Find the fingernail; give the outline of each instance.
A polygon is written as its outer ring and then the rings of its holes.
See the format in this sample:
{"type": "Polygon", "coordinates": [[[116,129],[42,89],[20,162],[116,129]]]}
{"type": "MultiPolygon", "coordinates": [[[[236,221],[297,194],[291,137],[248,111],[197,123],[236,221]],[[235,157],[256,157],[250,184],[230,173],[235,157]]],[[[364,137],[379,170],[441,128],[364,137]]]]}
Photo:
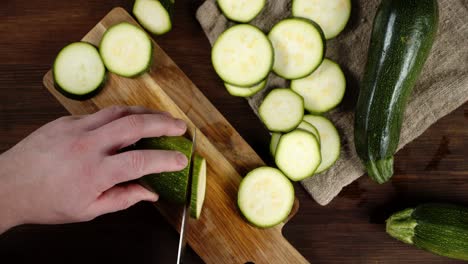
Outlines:
{"type": "Polygon", "coordinates": [[[154,192],[150,199],[147,200],[151,202],[155,202],[159,199],[159,195],[155,193],[154,192]]]}
{"type": "Polygon", "coordinates": [[[178,153],[176,157],[177,163],[177,164],[181,166],[180,167],[184,168],[186,167],[188,163],[188,159],[187,158],[184,154],[180,153],[178,153]]]}
{"type": "Polygon", "coordinates": [[[186,123],[182,120],[179,119],[175,121],[176,123],[175,122],[176,127],[177,127],[181,130],[185,131],[186,129],[186,123]]]}
{"type": "Polygon", "coordinates": [[[147,196],[144,200],[148,202],[156,202],[158,200],[159,196],[157,194],[153,193],[152,194],[147,196]]]}

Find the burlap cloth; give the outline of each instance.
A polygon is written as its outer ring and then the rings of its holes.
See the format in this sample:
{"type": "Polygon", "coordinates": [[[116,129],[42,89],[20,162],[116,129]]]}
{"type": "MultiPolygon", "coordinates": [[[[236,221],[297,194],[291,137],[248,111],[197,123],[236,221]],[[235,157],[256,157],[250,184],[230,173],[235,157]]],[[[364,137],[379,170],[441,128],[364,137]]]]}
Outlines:
{"type": "MultiPolygon", "coordinates": [[[[400,149],[418,136],[439,119],[462,105],[468,98],[468,0],[439,0],[439,30],[432,52],[414,89],[407,107],[399,145],[400,149]]],[[[353,182],[365,173],[355,151],[353,139],[353,109],[356,101],[358,90],[358,83],[363,73],[367,57],[367,52],[372,24],[380,0],[352,0],[352,11],[351,18],[345,30],[337,38],[327,41],[327,49],[326,56],[339,63],[344,70],[347,80],[347,89],[344,101],[338,108],[326,114],[338,128],[342,141],[341,156],[334,166],[325,172],[303,181],[302,185],[319,204],[326,205],[341,191],[343,187],[353,182]]],[[[207,0],[197,11],[196,16],[199,21],[211,44],[213,44],[219,34],[232,25],[220,12],[214,0],[207,0]]],[[[267,32],[278,21],[290,15],[291,0],[269,0],[267,5],[259,16],[250,23],[267,32]]],[[[258,107],[266,93],[274,87],[288,87],[289,82],[270,73],[267,89],[247,100],[256,114],[258,107]]]]}

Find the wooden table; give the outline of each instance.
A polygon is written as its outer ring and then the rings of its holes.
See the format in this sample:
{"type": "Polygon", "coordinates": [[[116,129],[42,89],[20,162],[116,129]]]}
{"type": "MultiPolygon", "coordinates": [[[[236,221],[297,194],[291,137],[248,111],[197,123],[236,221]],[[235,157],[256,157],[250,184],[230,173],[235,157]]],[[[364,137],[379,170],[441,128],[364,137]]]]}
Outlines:
{"type": "MultiPolygon", "coordinates": [[[[384,221],[393,211],[427,201],[452,202],[468,205],[468,103],[435,124],[420,137],[397,154],[395,165],[396,175],[391,183],[379,186],[364,177],[346,188],[330,205],[323,207],[316,204],[298,184],[296,191],[301,203],[299,213],[285,227],[284,234],[299,251],[312,263],[458,263],[405,245],[388,237],[384,231],[384,221]]],[[[113,7],[121,6],[131,11],[132,0],[61,1],[51,0],[5,0],[0,7],[0,152],[4,151],[47,122],[67,114],[66,110],[42,87],[42,76],[49,69],[56,54],[65,44],[78,40],[113,7]]],[[[0,263],[174,263],[176,252],[178,235],[150,204],[141,203],[125,211],[100,217],[91,222],[57,226],[24,226],[13,229],[0,237],[0,263]]],[[[251,110],[245,100],[229,96],[214,73],[210,60],[210,46],[194,16],[195,11],[202,1],[177,0],[175,25],[171,33],[155,39],[161,46],[264,159],[271,162],[268,155],[268,134],[251,110]]],[[[193,251],[188,250],[189,263],[203,263],[193,251]]]]}

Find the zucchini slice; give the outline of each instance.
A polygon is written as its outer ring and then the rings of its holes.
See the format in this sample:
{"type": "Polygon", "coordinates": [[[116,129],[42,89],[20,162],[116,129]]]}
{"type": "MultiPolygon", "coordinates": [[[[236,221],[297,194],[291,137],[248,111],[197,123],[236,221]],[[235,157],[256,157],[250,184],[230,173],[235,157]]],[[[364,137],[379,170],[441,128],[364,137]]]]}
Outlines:
{"type": "Polygon", "coordinates": [[[238,194],[238,205],[240,210],[246,219],[252,224],[258,227],[263,228],[271,227],[280,223],[286,219],[291,211],[294,203],[294,189],[292,184],[279,169],[264,166],[253,170],[247,174],[240,184],[238,194]]]}
{"type": "Polygon", "coordinates": [[[299,181],[312,176],[319,166],[321,162],[321,155],[320,146],[317,139],[312,133],[301,129],[297,129],[281,136],[276,150],[275,161],[279,169],[290,179],[294,181],[299,181]]]}
{"type": "Polygon", "coordinates": [[[239,87],[229,84],[225,83],[225,86],[230,95],[241,97],[249,97],[254,95],[263,89],[266,85],[267,81],[265,80],[258,84],[251,87],[239,87]]]}
{"type": "Polygon", "coordinates": [[[273,134],[272,132],[270,143],[270,154],[274,157],[276,152],[277,146],[282,135],[281,133],[274,132],[273,134]]]}
{"type": "Polygon", "coordinates": [[[217,0],[218,5],[225,16],[230,20],[242,23],[247,23],[254,19],[261,11],[266,4],[266,0],[217,0]]]}
{"type": "Polygon", "coordinates": [[[272,68],[274,55],[272,45],[264,33],[259,29],[251,25],[245,24],[236,25],[228,29],[219,36],[213,46],[212,53],[212,61],[215,71],[224,82],[235,86],[244,87],[251,87],[263,81],[267,76],[272,68]]]}
{"type": "Polygon", "coordinates": [[[205,197],[206,187],[206,180],[207,170],[206,159],[196,153],[193,160],[192,169],[192,176],[191,197],[190,210],[190,214],[192,218],[199,219],[202,209],[205,197]]]}
{"type": "Polygon", "coordinates": [[[264,99],[259,108],[259,115],[268,129],[274,132],[288,132],[296,128],[303,118],[304,113],[303,102],[303,98],[289,88],[278,88],[271,91],[264,99]]]}
{"type": "Polygon", "coordinates": [[[99,92],[104,85],[106,78],[106,70],[98,51],[93,45],[85,42],[75,42],[66,46],[58,53],[53,66],[53,75],[56,89],[65,96],[72,99],[83,100],[90,98],[99,92]]]}
{"type": "MultiPolygon", "coordinates": [[[[147,175],[142,177],[139,181],[142,185],[155,192],[162,198],[170,202],[177,204],[184,204],[186,200],[188,181],[188,175],[190,171],[190,162],[183,170],[175,172],[165,172],[147,175]]],[[[140,140],[131,148],[128,150],[137,149],[148,149],[171,150],[178,151],[186,155],[188,160],[191,160],[192,150],[192,142],[183,136],[170,137],[164,136],[163,137],[151,138],[145,138],[140,140]]]]}
{"type": "Polygon", "coordinates": [[[342,100],[345,94],[346,80],[342,71],[338,64],[328,59],[324,59],[324,60],[317,70],[308,76],[303,78],[291,81],[291,89],[301,95],[304,99],[304,105],[306,110],[313,113],[324,113],[336,107],[342,100]]]}
{"type": "Polygon", "coordinates": [[[308,132],[309,132],[315,136],[319,144],[320,144],[320,136],[318,130],[313,125],[308,122],[303,120],[298,126],[297,128],[300,129],[304,130],[308,132]]]}
{"type": "Polygon", "coordinates": [[[133,77],[145,72],[149,69],[152,59],[152,43],[148,35],[143,30],[136,26],[126,22],[122,22],[109,28],[105,33],[100,44],[100,53],[106,67],[109,71],[121,76],[128,77],[133,77]]]}
{"type": "Polygon", "coordinates": [[[268,36],[271,41],[274,48],[275,56],[273,71],[278,75],[286,79],[297,79],[302,78],[312,73],[322,62],[325,52],[325,39],[322,31],[319,26],[312,21],[301,18],[287,18],[274,25],[268,36]]]}
{"type": "Polygon", "coordinates": [[[321,152],[321,156],[322,160],[320,165],[317,169],[315,173],[320,173],[324,171],[333,165],[339,157],[340,153],[340,148],[341,144],[340,139],[338,132],[332,122],[323,116],[307,115],[303,119],[308,122],[317,128],[320,136],[321,152]]]}
{"type": "Polygon", "coordinates": [[[171,20],[173,9],[174,4],[174,0],[136,0],[133,9],[133,13],[141,25],[150,32],[156,35],[160,35],[164,34],[168,32],[172,29],[172,24],[171,20]]]}
{"type": "Polygon", "coordinates": [[[345,27],[350,17],[351,11],[351,0],[293,0],[292,7],[292,15],[296,17],[303,17],[315,21],[322,29],[325,35],[326,39],[330,39],[336,37],[345,27]]]}

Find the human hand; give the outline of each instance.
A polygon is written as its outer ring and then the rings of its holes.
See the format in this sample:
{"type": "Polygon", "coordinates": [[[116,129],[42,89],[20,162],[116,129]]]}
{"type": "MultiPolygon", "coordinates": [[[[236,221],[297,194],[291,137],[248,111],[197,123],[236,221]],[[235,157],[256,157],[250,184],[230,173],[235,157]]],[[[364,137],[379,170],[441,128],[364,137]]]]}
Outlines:
{"type": "Polygon", "coordinates": [[[91,115],[62,117],[40,128],[0,156],[0,234],[13,226],[27,223],[46,224],[53,224],[86,221],[103,214],[125,209],[142,200],[156,201],[158,196],[136,183],[126,183],[147,174],[181,170],[187,166],[187,158],[181,153],[173,151],[155,150],[136,150],[118,153],[120,149],[134,143],[143,137],[175,136],[185,134],[186,124],[181,120],[176,119],[165,113],[160,113],[141,107],[110,107],[91,115]]]}

